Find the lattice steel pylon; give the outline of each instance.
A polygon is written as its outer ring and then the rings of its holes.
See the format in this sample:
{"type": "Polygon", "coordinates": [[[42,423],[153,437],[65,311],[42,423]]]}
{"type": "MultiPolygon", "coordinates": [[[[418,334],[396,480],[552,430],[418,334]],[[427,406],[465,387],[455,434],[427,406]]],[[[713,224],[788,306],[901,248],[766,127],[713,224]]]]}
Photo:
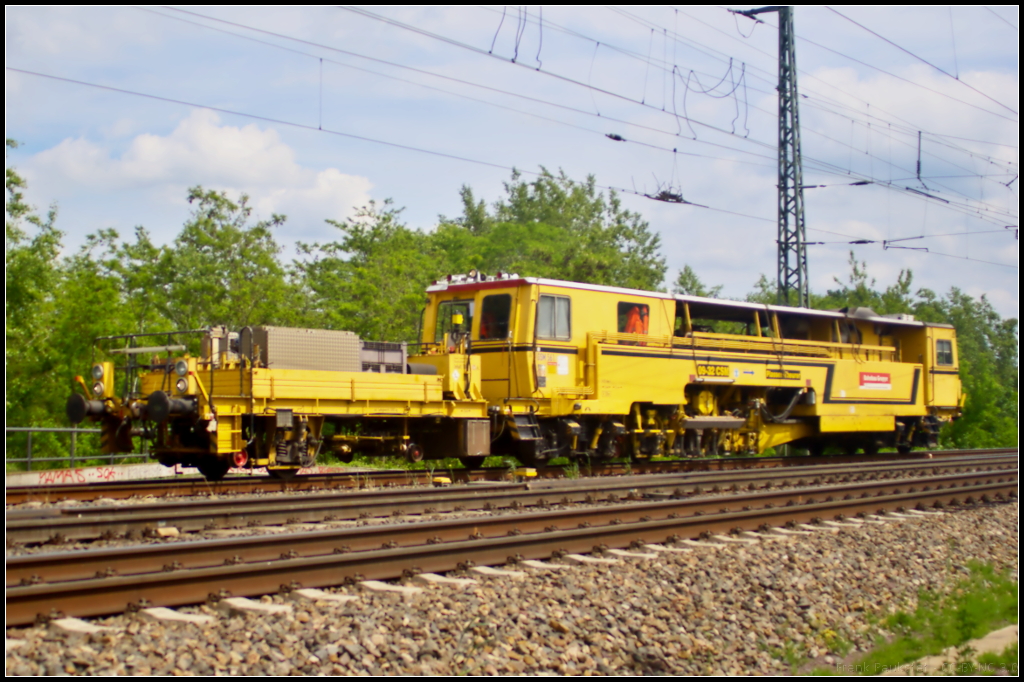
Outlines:
{"type": "Polygon", "coordinates": [[[796,63],[793,22],[793,8],[789,6],[771,6],[745,11],[730,10],[757,20],[754,15],[767,12],[777,12],[779,16],[779,73],[778,198],[778,220],[777,295],[779,304],[809,306],[805,224],[796,63]]]}

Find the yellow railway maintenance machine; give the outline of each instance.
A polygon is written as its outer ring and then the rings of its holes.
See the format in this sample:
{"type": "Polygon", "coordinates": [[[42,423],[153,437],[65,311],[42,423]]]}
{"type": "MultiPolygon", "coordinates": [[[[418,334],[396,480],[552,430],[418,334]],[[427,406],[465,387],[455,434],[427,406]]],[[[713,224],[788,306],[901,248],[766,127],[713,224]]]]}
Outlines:
{"type": "Polygon", "coordinates": [[[111,337],[99,340],[111,358],[125,358],[116,369],[112,359],[93,364],[91,390],[80,376],[76,378],[84,393],[74,393],[67,402],[67,415],[74,424],[88,418],[101,423],[103,452],[133,452],[134,436],[151,440],[153,453],[166,465],[196,466],[209,480],[221,479],[231,467],[266,466],[271,475],[286,479],[313,462],[320,451],[330,451],[343,461],[350,461],[355,453],[403,455],[411,461],[459,455],[468,466],[478,466],[490,451],[490,420],[480,387],[479,360],[458,350],[419,358],[409,358],[405,344],[362,341],[352,332],[248,326],[236,334],[221,327],[189,332],[111,337]],[[193,358],[180,341],[189,334],[202,334],[202,353],[193,358]],[[139,345],[146,336],[166,342],[152,347],[139,345]]]}
{"type": "Polygon", "coordinates": [[[531,466],[558,457],[599,459],[756,453],[786,443],[818,453],[829,445],[872,452],[881,447],[933,446],[941,423],[960,416],[962,401],[954,328],[876,314],[869,310],[820,311],[682,296],[507,275],[488,277],[475,273],[449,277],[430,286],[418,344],[365,342],[351,332],[249,326],[234,334],[224,328],[103,338],[106,358],[92,365],[91,386],[78,376],[82,391],[69,397],[66,414],[74,424],[88,418],[102,424],[104,452],[133,452],[135,436],[149,440],[160,462],[198,467],[209,479],[222,478],[230,467],[266,466],[273,476],[286,477],[311,464],[322,450],[348,461],[355,453],[404,455],[409,460],[458,456],[467,467],[479,466],[488,454],[508,454],[531,466]],[[197,358],[186,352],[186,335],[201,335],[202,350],[197,358]]]}
{"type": "Polygon", "coordinates": [[[426,353],[464,349],[471,360],[479,361],[482,397],[491,405],[493,453],[510,454],[531,465],[561,456],[606,459],[622,456],[752,454],[787,443],[817,453],[829,445],[875,453],[881,445],[908,451],[913,446],[934,446],[940,424],[960,415],[964,399],[959,379],[955,330],[949,325],[920,323],[907,316],[880,316],[865,308],[825,311],[700,298],[507,275],[486,277],[474,273],[438,281],[429,287],[421,340],[426,353]]]}

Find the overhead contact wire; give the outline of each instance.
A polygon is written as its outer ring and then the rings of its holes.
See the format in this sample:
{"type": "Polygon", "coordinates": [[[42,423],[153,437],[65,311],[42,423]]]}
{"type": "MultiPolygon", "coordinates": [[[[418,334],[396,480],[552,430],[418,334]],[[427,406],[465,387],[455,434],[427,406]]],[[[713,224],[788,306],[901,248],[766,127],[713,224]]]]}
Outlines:
{"type": "Polygon", "coordinates": [[[825,8],[887,43],[892,46],[962,84],[966,87],[1002,107],[1015,114],[1020,113],[990,96],[958,78],[940,67],[917,55],[867,27],[846,16],[829,6],[825,6],[825,8]]]}
{"type": "MultiPolygon", "coordinates": [[[[483,55],[498,59],[504,62],[506,59],[486,52],[469,44],[438,34],[359,8],[344,5],[342,9],[428,37],[483,55]]],[[[588,84],[576,80],[550,71],[543,71],[542,73],[559,80],[590,89],[612,97],[657,110],[657,109],[627,96],[588,84]]],[[[706,123],[687,118],[683,115],[687,121],[706,128],[739,138],[736,134],[706,123]]],[[[754,140],[749,140],[754,143],[774,149],[774,145],[770,145],[754,140]]],[[[595,41],[595,57],[596,47],[601,44],[595,41]]],[[[828,137],[821,133],[811,132],[828,137]]],[[[956,191],[949,188],[944,188],[950,191],[956,191]]]]}
{"type": "MultiPolygon", "coordinates": [[[[500,93],[548,105],[553,106],[578,113],[582,113],[588,115],[596,115],[604,119],[630,126],[637,127],[668,135],[672,135],[674,133],[656,128],[609,117],[568,106],[554,103],[513,92],[505,91],[487,86],[477,84],[448,76],[445,76],[427,71],[383,60],[336,48],[293,37],[264,30],[229,21],[203,15],[185,10],[170,8],[176,11],[189,14],[222,23],[239,27],[244,29],[251,30],[273,36],[322,48],[353,56],[370,60],[396,67],[410,70],[427,75],[449,80],[474,87],[478,87],[500,93]]],[[[750,155],[774,161],[774,156],[763,155],[729,146],[704,140],[695,140],[696,142],[709,145],[729,151],[750,155]]],[[[253,40],[260,43],[272,46],[279,47],[273,43],[269,43],[252,38],[227,31],[223,32],[243,38],[253,40]]],[[[740,139],[746,139],[753,143],[768,149],[774,149],[774,145],[769,144],[747,138],[740,139]]],[[[729,131],[722,129],[715,128],[712,126],[706,126],[729,135],[729,131]]],[[[572,31],[565,31],[588,40],[593,40],[572,31]]],[[[195,24],[214,30],[222,31],[218,29],[202,24],[195,24]]],[[[828,136],[824,137],[838,143],[843,144],[842,142],[828,136]]],[[[815,161],[812,157],[805,157],[805,161],[815,161]]],[[[764,112],[770,115],[776,115],[769,112],[764,112]]],[[[699,122],[695,121],[699,125],[706,125],[699,122]]],[[[902,169],[909,173],[909,169],[902,169]]],[[[299,51],[295,51],[301,54],[306,54],[299,51]]],[[[657,148],[654,144],[649,146],[657,148]]],[[[187,21],[182,19],[177,19],[181,21],[187,21]]],[[[618,51],[623,52],[620,47],[618,51]]],[[[358,67],[351,67],[349,64],[350,68],[360,68],[358,67]]],[[[195,22],[186,22],[190,24],[195,22]]],[[[431,86],[422,86],[426,88],[431,86]]],[[[282,48],[283,49],[291,49],[289,48],[282,48]]],[[[517,111],[515,110],[510,108],[510,110],[517,111]]],[[[499,59],[505,60],[499,57],[499,59]]],[[[817,134],[821,134],[813,131],[817,134]]],[[[738,137],[738,135],[733,135],[738,137]]]]}

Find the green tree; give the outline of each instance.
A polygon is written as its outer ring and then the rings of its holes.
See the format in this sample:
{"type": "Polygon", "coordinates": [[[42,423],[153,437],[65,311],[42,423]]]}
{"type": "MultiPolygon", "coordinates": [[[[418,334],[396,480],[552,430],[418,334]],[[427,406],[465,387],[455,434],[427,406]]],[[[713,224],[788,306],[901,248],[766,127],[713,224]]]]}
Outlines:
{"type": "Polygon", "coordinates": [[[246,195],[242,195],[237,203],[229,199],[225,193],[196,186],[189,190],[188,201],[196,207],[172,245],[159,250],[158,257],[144,231],[138,231],[135,245],[122,247],[119,253],[138,260],[138,266],[153,262],[151,272],[142,272],[132,285],[139,294],[139,287],[153,289],[153,298],[138,297],[139,305],[152,305],[177,329],[197,329],[210,325],[223,324],[233,328],[261,324],[286,324],[291,317],[292,299],[295,293],[279,260],[280,248],[273,237],[273,230],[285,222],[285,216],[276,215],[250,225],[251,212],[246,195]]]}
{"type": "Polygon", "coordinates": [[[673,293],[695,296],[710,298],[718,298],[723,288],[723,284],[708,288],[699,277],[690,265],[685,265],[680,272],[673,287],[673,293]]]}
{"type": "Polygon", "coordinates": [[[401,209],[395,209],[387,199],[381,208],[374,201],[357,211],[356,215],[343,221],[328,220],[340,233],[340,240],[321,244],[301,244],[300,251],[308,258],[296,262],[295,267],[304,289],[306,317],[310,325],[353,331],[368,340],[414,341],[426,285],[440,274],[442,266],[427,234],[409,228],[399,221],[401,209]]]}
{"type": "Polygon", "coordinates": [[[572,180],[561,170],[557,176],[542,168],[538,177],[528,182],[516,171],[505,185],[506,196],[498,200],[489,212],[483,201],[478,201],[469,187],[462,187],[463,215],[454,221],[443,218],[434,237],[448,264],[475,267],[488,272],[511,271],[524,275],[653,290],[662,284],[666,270],[664,257],[660,253],[660,239],[639,214],[623,209],[619,198],[613,191],[607,196],[597,191],[595,177],[589,176],[583,183],[572,180]]]}
{"type": "MultiPolygon", "coordinates": [[[[40,407],[36,396],[47,389],[36,382],[53,365],[55,354],[53,348],[55,335],[52,322],[55,310],[55,294],[61,284],[60,256],[62,234],[55,228],[56,208],[52,206],[46,216],[41,218],[24,200],[25,181],[13,168],[7,167],[5,175],[6,198],[5,205],[5,382],[6,391],[5,412],[7,423],[14,426],[53,422],[53,416],[40,407]]],[[[6,148],[14,148],[18,144],[8,138],[6,148]]]]}
{"type": "Polygon", "coordinates": [[[866,262],[861,262],[856,259],[855,255],[851,250],[849,257],[850,273],[846,282],[833,278],[839,288],[827,291],[824,297],[812,297],[812,306],[818,308],[867,307],[880,314],[911,313],[915,304],[911,291],[913,276],[910,270],[901,270],[897,278],[897,282],[880,292],[876,288],[876,280],[868,275],[866,262]]]}
{"type": "Polygon", "coordinates": [[[930,292],[920,292],[921,306],[914,312],[923,319],[929,314],[956,327],[960,366],[960,377],[967,397],[963,417],[943,432],[943,440],[952,446],[968,448],[1007,446],[1017,444],[1019,410],[1018,405],[1018,321],[1014,318],[1003,320],[984,296],[977,300],[954,287],[944,298],[938,299],[930,292]]]}

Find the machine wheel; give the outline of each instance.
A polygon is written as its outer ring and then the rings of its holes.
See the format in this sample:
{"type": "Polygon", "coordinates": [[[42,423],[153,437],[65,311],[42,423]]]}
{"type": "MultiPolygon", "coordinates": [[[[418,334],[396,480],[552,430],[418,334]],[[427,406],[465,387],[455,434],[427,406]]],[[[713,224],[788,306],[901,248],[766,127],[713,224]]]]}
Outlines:
{"type": "Polygon", "coordinates": [[[414,443],[409,443],[406,447],[404,454],[406,460],[412,463],[422,462],[424,458],[424,451],[422,447],[414,443]]]}
{"type": "Polygon", "coordinates": [[[608,433],[603,433],[600,437],[598,442],[597,455],[598,461],[609,461],[622,458],[625,450],[625,436],[608,433]]]}
{"type": "Polygon", "coordinates": [[[466,469],[477,469],[481,468],[486,457],[484,456],[468,456],[464,457],[460,457],[459,460],[466,469]]]}
{"type": "Polygon", "coordinates": [[[231,463],[211,456],[207,456],[200,459],[196,466],[202,475],[209,481],[219,481],[223,479],[231,467],[231,463]]]}
{"type": "Polygon", "coordinates": [[[283,481],[289,481],[293,479],[297,476],[299,469],[295,468],[268,468],[267,471],[270,477],[283,481]]]}

